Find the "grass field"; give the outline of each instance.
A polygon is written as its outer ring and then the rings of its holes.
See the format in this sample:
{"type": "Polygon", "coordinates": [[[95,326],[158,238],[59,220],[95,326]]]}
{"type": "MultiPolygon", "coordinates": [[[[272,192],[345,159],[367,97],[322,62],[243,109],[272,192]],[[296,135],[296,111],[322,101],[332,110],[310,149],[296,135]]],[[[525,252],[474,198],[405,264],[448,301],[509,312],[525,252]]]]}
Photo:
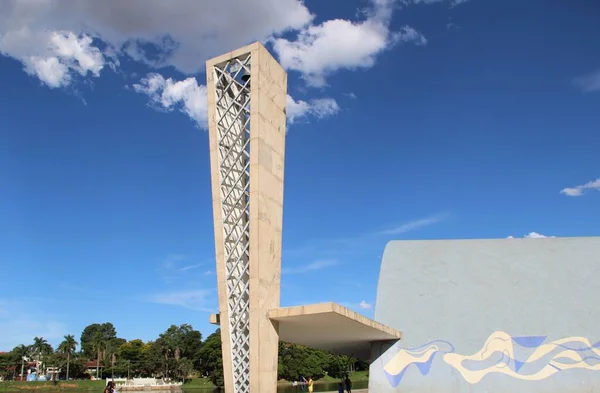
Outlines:
{"type": "MultiPolygon", "coordinates": [[[[353,381],[361,381],[368,380],[368,371],[355,371],[357,372],[352,372],[350,375],[350,379],[353,381]]],[[[333,378],[329,376],[325,376],[325,377],[316,381],[316,383],[323,382],[335,382],[340,380],[337,378],[333,378]]]]}

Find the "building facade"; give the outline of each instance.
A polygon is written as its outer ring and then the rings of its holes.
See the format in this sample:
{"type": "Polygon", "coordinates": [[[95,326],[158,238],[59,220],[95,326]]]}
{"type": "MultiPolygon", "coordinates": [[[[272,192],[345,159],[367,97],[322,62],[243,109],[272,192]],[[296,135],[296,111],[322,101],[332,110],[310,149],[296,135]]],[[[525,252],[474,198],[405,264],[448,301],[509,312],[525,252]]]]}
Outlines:
{"type": "Polygon", "coordinates": [[[370,390],[378,393],[393,392],[492,392],[496,393],[535,392],[592,392],[600,386],[600,309],[597,298],[600,293],[600,237],[582,238],[412,241],[393,241],[388,244],[383,255],[378,287],[375,315],[377,321],[403,332],[402,340],[390,345],[373,344],[370,374],[370,390]]]}

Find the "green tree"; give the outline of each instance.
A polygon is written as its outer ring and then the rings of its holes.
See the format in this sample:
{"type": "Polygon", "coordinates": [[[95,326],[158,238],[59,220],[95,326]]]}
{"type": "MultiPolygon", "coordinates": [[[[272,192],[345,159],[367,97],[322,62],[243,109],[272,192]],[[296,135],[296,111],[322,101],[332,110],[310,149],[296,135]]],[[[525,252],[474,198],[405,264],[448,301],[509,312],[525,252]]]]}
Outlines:
{"type": "Polygon", "coordinates": [[[203,375],[208,375],[212,383],[219,387],[224,385],[223,373],[222,352],[220,329],[219,329],[207,337],[199,351],[197,351],[197,355],[194,362],[199,370],[203,375]]]}
{"type": "Polygon", "coordinates": [[[155,374],[160,374],[162,369],[164,371],[163,365],[164,367],[164,359],[161,346],[155,342],[150,342],[145,345],[142,354],[141,360],[139,366],[140,373],[144,376],[149,376],[155,374]]]}
{"type": "Polygon", "coordinates": [[[126,340],[119,338],[110,338],[105,342],[104,349],[102,352],[102,358],[104,366],[104,372],[109,373],[114,377],[115,372],[120,375],[122,371],[122,362],[118,362],[118,357],[119,349],[122,345],[126,343],[126,340]]]}
{"type": "Polygon", "coordinates": [[[95,344],[99,336],[106,345],[110,341],[117,338],[116,330],[112,323],[107,322],[100,324],[92,324],[83,329],[80,340],[81,348],[84,355],[90,359],[98,355],[95,344]]]}
{"type": "Polygon", "coordinates": [[[170,369],[172,371],[177,368],[177,364],[181,358],[192,358],[200,348],[202,344],[201,339],[201,333],[188,324],[183,324],[179,326],[172,325],[163,333],[159,337],[155,342],[161,349],[164,359],[165,376],[168,377],[170,369]]]}
{"type": "Polygon", "coordinates": [[[96,378],[99,378],[99,372],[100,360],[102,357],[102,355],[106,349],[107,342],[101,332],[97,332],[92,338],[91,343],[91,347],[96,355],[96,378]]]}
{"type": "MultiPolygon", "coordinates": [[[[33,355],[34,355],[38,363],[38,368],[41,361],[46,360],[51,360],[49,359],[44,359],[49,357],[53,353],[53,349],[51,345],[47,341],[47,340],[42,337],[35,337],[33,345],[31,346],[33,355]]],[[[39,372],[42,370],[38,370],[38,374],[39,372]]]]}
{"type": "MultiPolygon", "coordinates": [[[[76,353],[72,353],[70,362],[69,373],[70,378],[74,379],[89,378],[89,374],[87,373],[87,369],[85,365],[85,360],[80,354],[76,353]]],[[[61,371],[61,376],[66,377],[66,373],[62,373],[65,371],[61,371]]]]}
{"type": "Polygon", "coordinates": [[[14,359],[11,353],[0,353],[0,377],[6,379],[6,380],[14,378],[16,371],[16,367],[14,363],[14,359]]]}
{"type": "Polygon", "coordinates": [[[34,342],[32,346],[33,352],[38,358],[38,360],[42,360],[41,359],[44,355],[48,355],[52,353],[53,349],[51,345],[49,344],[47,340],[42,337],[35,337],[34,342]]]}
{"type": "Polygon", "coordinates": [[[354,357],[345,355],[331,355],[329,364],[326,368],[329,375],[333,377],[342,378],[354,368],[354,364],[358,361],[354,357]]]}
{"type": "Polygon", "coordinates": [[[184,383],[185,383],[185,381],[193,371],[193,363],[190,359],[186,358],[182,358],[178,361],[177,366],[177,370],[184,383]]]}
{"type": "Polygon", "coordinates": [[[135,375],[140,368],[143,356],[145,345],[143,341],[139,339],[135,339],[130,341],[123,344],[119,347],[118,352],[119,357],[123,362],[124,372],[126,366],[128,371],[131,369],[135,375]]]}
{"type": "Polygon", "coordinates": [[[300,380],[301,377],[306,377],[310,376],[317,380],[325,375],[325,369],[329,364],[331,355],[323,351],[318,350],[299,345],[284,343],[280,344],[279,363],[278,371],[280,372],[279,377],[289,380],[300,380]]]}
{"type": "Polygon", "coordinates": [[[32,353],[32,349],[30,346],[26,346],[22,344],[20,344],[11,351],[11,356],[13,360],[13,365],[17,365],[20,366],[20,375],[23,376],[24,374],[24,368],[25,358],[29,358],[32,353]]]}
{"type": "Polygon", "coordinates": [[[78,344],[73,335],[66,335],[61,343],[58,348],[59,352],[66,355],[67,361],[66,376],[66,380],[69,380],[69,370],[71,357],[71,353],[75,351],[78,344]]]}

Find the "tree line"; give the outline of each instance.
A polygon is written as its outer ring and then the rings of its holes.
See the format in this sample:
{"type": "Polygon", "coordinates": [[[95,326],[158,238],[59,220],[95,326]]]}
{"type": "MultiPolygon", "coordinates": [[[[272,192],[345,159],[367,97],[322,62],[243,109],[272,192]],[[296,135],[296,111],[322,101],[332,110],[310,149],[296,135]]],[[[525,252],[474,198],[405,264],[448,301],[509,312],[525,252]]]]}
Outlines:
{"type": "MultiPolygon", "coordinates": [[[[92,375],[99,378],[114,377],[154,377],[185,381],[191,377],[207,377],[217,386],[223,386],[223,371],[220,330],[202,340],[202,334],[188,324],[171,326],[154,340],[146,342],[136,339],[128,341],[117,336],[116,330],[111,322],[88,325],[81,334],[79,341],[72,335],[66,335],[55,350],[43,337],[35,337],[31,345],[21,344],[8,353],[0,354],[0,374],[7,380],[16,379],[26,367],[25,359],[41,362],[47,367],[60,368],[59,379],[89,379],[92,375]]],[[[312,376],[315,380],[324,376],[340,377],[349,370],[368,370],[368,364],[348,356],[335,354],[299,345],[279,342],[278,378],[291,381],[298,380],[303,376],[312,376]]]]}

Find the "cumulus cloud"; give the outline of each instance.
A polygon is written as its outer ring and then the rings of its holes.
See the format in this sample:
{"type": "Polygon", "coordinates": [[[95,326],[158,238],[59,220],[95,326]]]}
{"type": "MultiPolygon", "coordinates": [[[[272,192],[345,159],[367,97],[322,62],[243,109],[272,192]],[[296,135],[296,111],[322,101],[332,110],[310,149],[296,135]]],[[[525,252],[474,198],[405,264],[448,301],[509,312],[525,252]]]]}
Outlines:
{"type": "Polygon", "coordinates": [[[192,0],[165,1],[161,0],[107,0],[103,1],[87,0],[39,0],[33,1],[5,0],[0,3],[0,52],[21,61],[25,67],[44,77],[44,82],[56,87],[68,82],[65,69],[74,59],[77,67],[92,71],[99,70],[102,63],[92,39],[100,41],[121,54],[157,67],[171,65],[185,73],[194,73],[203,69],[205,60],[222,52],[224,48],[234,48],[256,40],[263,40],[286,31],[302,29],[314,18],[301,0],[223,0],[207,3],[202,1],[192,0]],[[67,38],[68,42],[58,42],[60,48],[70,48],[59,57],[54,47],[56,34],[67,38]]]}
{"type": "Polygon", "coordinates": [[[596,190],[600,191],[600,178],[589,182],[582,185],[574,186],[576,187],[565,188],[559,192],[562,194],[573,197],[578,197],[584,194],[586,190],[596,190]]]}
{"type": "Polygon", "coordinates": [[[576,86],[584,92],[591,92],[600,91],[600,70],[596,71],[596,72],[576,78],[575,78],[574,82],[575,86],[576,86]]]}
{"type": "Polygon", "coordinates": [[[372,304],[368,303],[364,300],[359,303],[359,307],[362,309],[370,309],[372,308],[372,304]]]}
{"type": "MultiPolygon", "coordinates": [[[[535,232],[530,232],[523,237],[526,238],[535,239],[544,238],[555,238],[555,236],[548,236],[535,232]]],[[[507,239],[514,239],[516,238],[512,236],[508,236],[507,239]]]]}
{"type": "Polygon", "coordinates": [[[70,84],[75,74],[83,76],[91,75],[98,77],[105,64],[105,58],[97,47],[93,46],[93,39],[85,34],[78,34],[68,31],[36,31],[24,26],[17,30],[8,29],[0,18],[0,53],[14,58],[22,62],[25,70],[28,74],[37,76],[43,83],[52,88],[64,87],[70,84]]]}
{"type": "Polygon", "coordinates": [[[299,32],[295,40],[290,40],[283,38],[272,39],[274,51],[278,54],[282,66],[289,70],[298,71],[310,86],[322,86],[326,84],[326,77],[333,72],[342,69],[370,68],[375,64],[377,55],[399,42],[414,42],[420,44],[426,43],[425,38],[408,25],[398,32],[391,32],[389,26],[395,0],[371,0],[371,9],[365,11],[367,18],[358,22],[341,19],[328,20],[318,25],[311,25],[299,32]]]}
{"type": "Polygon", "coordinates": [[[362,300],[362,301],[358,303],[346,302],[342,302],[341,305],[348,308],[352,309],[356,311],[364,310],[368,310],[372,309],[373,305],[369,303],[364,300],[362,300]]]}
{"type": "Polygon", "coordinates": [[[184,113],[196,122],[199,127],[203,128],[207,128],[207,107],[208,107],[206,86],[198,84],[194,76],[181,81],[176,81],[170,78],[166,79],[161,75],[156,73],[152,73],[141,80],[139,84],[134,84],[133,87],[137,92],[145,94],[149,96],[151,104],[159,107],[168,111],[177,109],[184,113]]]}
{"type": "MultiPolygon", "coordinates": [[[[365,69],[373,66],[379,54],[400,42],[411,42],[418,45],[426,44],[426,38],[409,25],[392,32],[389,27],[393,9],[401,0],[368,0],[368,8],[363,10],[359,21],[335,19],[313,24],[314,16],[301,0],[222,0],[210,3],[194,0],[163,1],[159,0],[98,1],[92,0],[39,0],[31,1],[5,0],[0,2],[0,54],[11,57],[22,63],[24,70],[51,88],[66,87],[79,78],[98,77],[105,68],[117,71],[125,58],[156,68],[171,66],[187,75],[203,71],[205,59],[256,40],[272,42],[281,63],[286,69],[299,72],[309,84],[317,86],[326,84],[326,76],[339,69],[365,69]],[[282,33],[297,33],[294,40],[282,39],[282,33]]],[[[189,116],[201,128],[206,128],[206,87],[192,77],[177,81],[153,71],[134,86],[135,91],[148,95],[153,106],[168,111],[178,110],[189,116]]],[[[341,109],[333,98],[320,98],[306,101],[289,100],[289,123],[310,116],[319,119],[336,114],[341,109]]]]}
{"type": "Polygon", "coordinates": [[[530,232],[529,234],[525,235],[525,238],[552,238],[555,236],[548,236],[541,234],[540,234],[536,232],[530,232]]]}
{"type": "Polygon", "coordinates": [[[301,100],[296,101],[288,94],[286,105],[286,113],[289,123],[291,124],[300,119],[306,118],[309,115],[319,119],[335,115],[340,111],[340,107],[334,99],[330,98],[313,99],[308,102],[301,100]]]}
{"type": "MultiPolygon", "coordinates": [[[[177,109],[189,116],[201,129],[206,129],[208,125],[207,100],[207,90],[205,85],[199,85],[195,77],[190,77],[181,81],[176,81],[171,78],[166,79],[158,73],[150,73],[137,84],[132,85],[135,91],[146,95],[150,98],[150,105],[156,109],[171,111],[177,109]]],[[[308,102],[300,100],[296,101],[289,95],[287,96],[286,111],[287,117],[290,124],[297,120],[312,117],[319,119],[334,115],[340,110],[339,106],[333,98],[325,98],[313,99],[308,102]]]]}

